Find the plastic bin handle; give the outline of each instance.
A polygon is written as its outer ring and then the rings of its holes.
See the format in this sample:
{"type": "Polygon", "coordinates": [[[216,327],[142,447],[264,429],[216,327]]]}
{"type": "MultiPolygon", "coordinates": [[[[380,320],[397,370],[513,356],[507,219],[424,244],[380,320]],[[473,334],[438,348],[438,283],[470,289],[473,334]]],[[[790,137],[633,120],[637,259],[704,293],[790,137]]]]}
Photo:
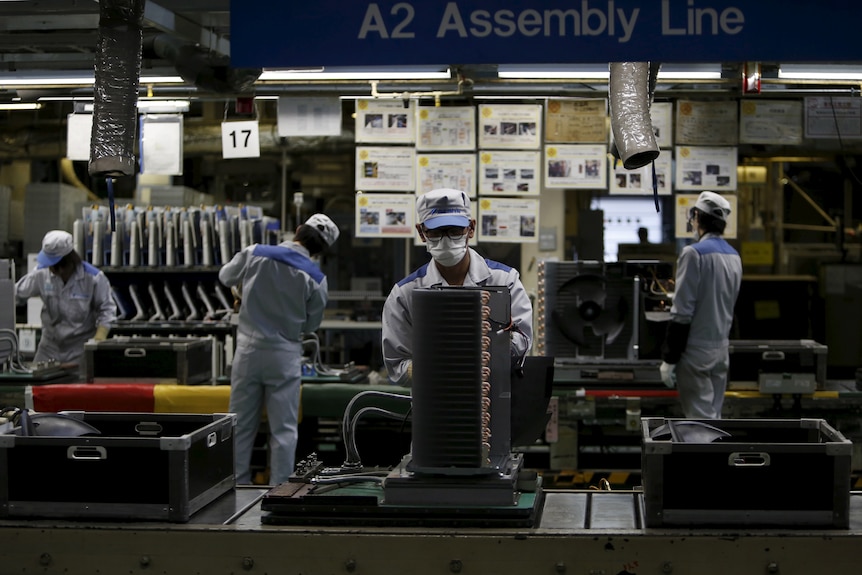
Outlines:
{"type": "Polygon", "coordinates": [[[86,446],[80,445],[78,446],[69,446],[67,450],[67,458],[69,459],[82,461],[85,460],[91,460],[95,461],[108,459],[106,449],[102,446],[86,446]]]}
{"type": "Polygon", "coordinates": [[[769,453],[763,452],[734,452],[729,454],[728,459],[728,465],[732,467],[765,467],[769,466],[771,462],[769,453]]]}
{"type": "Polygon", "coordinates": [[[762,357],[763,360],[770,360],[774,361],[777,360],[781,361],[785,359],[785,355],[783,351],[774,350],[772,351],[767,351],[763,352],[762,357]]]}
{"type": "Polygon", "coordinates": [[[126,348],[124,351],[124,357],[146,357],[147,353],[145,348],[126,348]]]}

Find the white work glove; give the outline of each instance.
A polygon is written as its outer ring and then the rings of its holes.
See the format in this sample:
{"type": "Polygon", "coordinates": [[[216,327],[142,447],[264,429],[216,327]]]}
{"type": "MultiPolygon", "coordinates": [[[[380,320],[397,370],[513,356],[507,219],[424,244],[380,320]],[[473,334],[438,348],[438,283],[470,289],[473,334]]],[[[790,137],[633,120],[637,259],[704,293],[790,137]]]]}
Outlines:
{"type": "Polygon", "coordinates": [[[660,368],[660,373],[662,381],[667,387],[672,389],[676,387],[676,373],[675,375],[676,364],[670,364],[666,362],[662,361],[660,368]]]}

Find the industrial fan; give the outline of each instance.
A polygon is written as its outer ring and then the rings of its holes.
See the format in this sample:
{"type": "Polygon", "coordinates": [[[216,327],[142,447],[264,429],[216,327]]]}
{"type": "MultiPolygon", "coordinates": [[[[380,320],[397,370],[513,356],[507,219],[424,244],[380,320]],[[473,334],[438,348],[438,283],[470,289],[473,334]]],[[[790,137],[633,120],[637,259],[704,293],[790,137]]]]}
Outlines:
{"type": "Polygon", "coordinates": [[[595,335],[600,337],[602,344],[611,344],[619,337],[626,325],[626,321],[629,314],[629,305],[623,295],[609,293],[606,277],[594,274],[581,274],[569,279],[557,289],[556,298],[558,305],[552,312],[552,318],[555,325],[565,338],[578,346],[586,349],[590,349],[590,339],[584,331],[589,327],[595,335]]]}

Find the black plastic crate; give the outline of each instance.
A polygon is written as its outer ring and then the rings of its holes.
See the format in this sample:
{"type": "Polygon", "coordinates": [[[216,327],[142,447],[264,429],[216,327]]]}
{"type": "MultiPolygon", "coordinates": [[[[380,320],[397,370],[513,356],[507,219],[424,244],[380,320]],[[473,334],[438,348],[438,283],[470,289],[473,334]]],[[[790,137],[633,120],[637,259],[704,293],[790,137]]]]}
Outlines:
{"type": "Polygon", "coordinates": [[[174,522],[187,522],[192,514],[235,487],[233,431],[236,423],[235,414],[173,414],[82,412],[61,412],[98,430],[98,435],[58,436],[24,436],[22,426],[0,436],[0,517],[100,518],[130,520],[164,520],[174,522]]]}
{"type": "Polygon", "coordinates": [[[87,379],[90,383],[101,378],[134,380],[139,381],[146,379],[171,380],[182,385],[208,383],[213,380],[213,337],[155,337],[119,336],[100,341],[92,341],[85,344],[87,379]]]}
{"type": "Polygon", "coordinates": [[[770,526],[848,528],[852,443],[821,419],[769,419],[699,420],[664,418],[642,418],[642,473],[645,525],[649,527],[668,526],[770,526]]]}
{"type": "MultiPolygon", "coordinates": [[[[729,381],[734,382],[750,381],[762,382],[761,376],[765,374],[791,374],[813,378],[816,389],[823,389],[826,382],[828,346],[818,343],[813,340],[731,340],[729,346],[729,381]]],[[[761,389],[763,393],[769,389],[761,389]]],[[[806,391],[813,392],[814,388],[806,391]]]]}

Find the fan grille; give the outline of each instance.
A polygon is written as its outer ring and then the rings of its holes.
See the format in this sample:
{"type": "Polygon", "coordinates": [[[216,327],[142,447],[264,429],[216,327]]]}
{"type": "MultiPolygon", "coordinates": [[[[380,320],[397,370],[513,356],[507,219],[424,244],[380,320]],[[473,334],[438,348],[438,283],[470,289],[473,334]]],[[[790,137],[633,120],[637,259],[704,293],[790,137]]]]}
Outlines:
{"type": "Polygon", "coordinates": [[[625,276],[623,267],[593,262],[544,262],[544,277],[539,286],[539,299],[544,302],[544,313],[540,314],[539,321],[543,327],[544,339],[544,355],[554,357],[560,360],[586,358],[615,359],[634,359],[631,342],[634,334],[632,311],[633,278],[625,276]],[[554,311],[562,313],[564,309],[575,309],[580,303],[575,290],[561,289],[564,285],[575,277],[586,274],[604,277],[605,305],[609,306],[621,298],[626,302],[627,312],[624,318],[624,325],[618,336],[611,342],[607,342],[605,337],[595,334],[590,326],[583,328],[582,346],[573,341],[561,331],[552,317],[554,311]]]}

